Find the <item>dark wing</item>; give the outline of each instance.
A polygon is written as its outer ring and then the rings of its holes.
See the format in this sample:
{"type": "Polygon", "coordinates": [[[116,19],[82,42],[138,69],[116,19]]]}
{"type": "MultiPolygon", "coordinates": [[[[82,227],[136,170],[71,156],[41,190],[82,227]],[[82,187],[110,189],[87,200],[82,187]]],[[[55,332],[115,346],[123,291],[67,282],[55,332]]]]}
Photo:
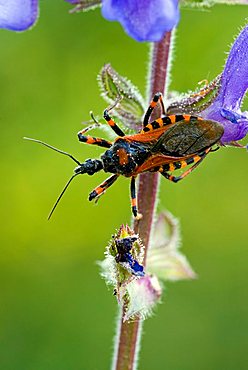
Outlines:
{"type": "Polygon", "coordinates": [[[162,134],[154,145],[151,149],[152,154],[159,153],[166,155],[166,156],[181,157],[198,153],[203,151],[208,148],[209,148],[219,141],[222,136],[224,132],[223,126],[217,122],[208,120],[203,120],[189,121],[183,120],[178,122],[169,128],[162,134]]]}

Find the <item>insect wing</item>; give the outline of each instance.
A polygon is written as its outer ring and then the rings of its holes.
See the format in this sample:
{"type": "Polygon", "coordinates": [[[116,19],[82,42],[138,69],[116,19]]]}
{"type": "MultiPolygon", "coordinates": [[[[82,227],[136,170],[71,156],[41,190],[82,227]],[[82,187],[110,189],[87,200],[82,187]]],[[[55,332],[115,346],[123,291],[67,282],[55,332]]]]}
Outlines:
{"type": "Polygon", "coordinates": [[[210,147],[219,141],[224,132],[223,126],[217,122],[208,120],[201,120],[197,119],[194,121],[188,121],[184,120],[180,121],[169,128],[162,134],[155,144],[151,150],[152,153],[160,153],[168,156],[181,157],[194,154],[201,152],[210,147]]]}
{"type": "Polygon", "coordinates": [[[166,131],[171,127],[174,125],[172,124],[170,125],[155,129],[155,130],[143,133],[140,133],[132,135],[126,135],[124,140],[132,142],[133,141],[145,143],[149,143],[157,141],[164,133],[166,131]]]}

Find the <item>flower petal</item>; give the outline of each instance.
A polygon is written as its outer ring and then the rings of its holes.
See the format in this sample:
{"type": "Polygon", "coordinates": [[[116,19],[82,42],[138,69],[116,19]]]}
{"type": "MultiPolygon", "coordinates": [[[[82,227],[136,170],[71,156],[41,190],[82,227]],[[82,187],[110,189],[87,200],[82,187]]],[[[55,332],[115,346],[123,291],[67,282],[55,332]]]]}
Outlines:
{"type": "Polygon", "coordinates": [[[27,29],[33,25],[37,18],[38,14],[38,0],[0,0],[0,28],[4,28],[9,30],[18,31],[22,31],[27,29]]]}
{"type": "Polygon", "coordinates": [[[239,35],[233,45],[229,54],[222,76],[221,86],[218,98],[222,103],[231,109],[236,110],[240,107],[243,97],[245,93],[248,88],[248,26],[246,26],[239,35]]]}
{"type": "Polygon", "coordinates": [[[231,141],[236,141],[241,139],[248,133],[248,112],[241,112],[240,108],[242,103],[243,98],[248,88],[248,26],[246,26],[239,35],[233,45],[229,54],[221,79],[221,86],[218,95],[211,105],[200,114],[205,118],[214,120],[223,124],[225,132],[221,140],[223,143],[227,143],[231,141]]]}
{"type": "Polygon", "coordinates": [[[179,19],[178,0],[156,0],[158,1],[150,0],[103,0],[102,5],[102,13],[105,18],[112,21],[119,21],[129,35],[138,41],[160,41],[166,31],[170,31],[177,23],[179,19]]]}
{"type": "Polygon", "coordinates": [[[195,279],[196,275],[189,263],[187,259],[182,253],[174,251],[174,252],[166,249],[158,248],[154,247],[151,251],[147,260],[147,270],[149,270],[149,273],[154,274],[160,279],[163,280],[175,281],[182,280],[195,279]]]}
{"type": "Polygon", "coordinates": [[[147,253],[146,269],[150,273],[155,275],[160,279],[174,281],[186,279],[192,279],[196,277],[196,275],[190,265],[185,256],[177,250],[180,248],[180,237],[179,222],[168,212],[162,212],[159,216],[157,221],[154,226],[154,235],[152,239],[151,245],[147,253]]]}
{"type": "Polygon", "coordinates": [[[176,251],[180,246],[181,237],[180,236],[180,225],[178,220],[168,211],[165,211],[160,213],[155,223],[153,236],[151,242],[151,248],[148,249],[148,255],[150,250],[154,248],[165,248],[169,250],[176,251]]]}
{"type": "Polygon", "coordinates": [[[123,320],[126,321],[140,319],[144,319],[151,315],[153,309],[158,302],[162,293],[162,288],[156,276],[148,276],[148,275],[139,279],[132,280],[125,288],[123,298],[127,292],[129,298],[123,301],[125,314],[123,320]]]}

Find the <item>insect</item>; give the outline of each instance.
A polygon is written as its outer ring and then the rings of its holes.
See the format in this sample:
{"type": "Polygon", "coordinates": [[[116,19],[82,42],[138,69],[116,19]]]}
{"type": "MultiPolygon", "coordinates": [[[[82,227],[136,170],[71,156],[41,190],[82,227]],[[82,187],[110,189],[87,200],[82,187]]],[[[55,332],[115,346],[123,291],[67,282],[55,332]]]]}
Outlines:
{"type": "Polygon", "coordinates": [[[105,109],[103,116],[107,123],[116,134],[117,138],[113,142],[84,134],[89,130],[99,125],[95,120],[96,124],[82,130],[78,134],[79,141],[87,144],[100,146],[107,149],[99,159],[87,159],[85,162],[81,163],[70,154],[55,148],[43,142],[34,139],[30,139],[68,156],[78,165],[74,170],[74,174],[69,180],[56,202],[50,213],[49,218],[50,218],[65,191],[73,179],[80,174],[85,174],[92,175],[99,171],[103,171],[112,174],[89,194],[89,200],[98,199],[121,175],[131,179],[130,186],[132,214],[138,220],[141,216],[138,212],[136,194],[135,180],[138,175],[145,172],[158,172],[167,179],[174,182],[178,182],[188,175],[201,163],[208,153],[217,150],[212,148],[214,144],[218,143],[224,131],[223,126],[214,121],[204,120],[199,117],[187,114],[166,115],[161,93],[156,93],[153,98],[144,116],[142,130],[136,134],[131,135],[127,135],[119,128],[117,124],[111,117],[109,113],[112,108],[105,109]],[[157,104],[160,104],[162,111],[162,116],[154,121],[150,122],[151,115],[157,104]],[[173,176],[171,172],[185,167],[192,165],[179,176],[173,176]]]}

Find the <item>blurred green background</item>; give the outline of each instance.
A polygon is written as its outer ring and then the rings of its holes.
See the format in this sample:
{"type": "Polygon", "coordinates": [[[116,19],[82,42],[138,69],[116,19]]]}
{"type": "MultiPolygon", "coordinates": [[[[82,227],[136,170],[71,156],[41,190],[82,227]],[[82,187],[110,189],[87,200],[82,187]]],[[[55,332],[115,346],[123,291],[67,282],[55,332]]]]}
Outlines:
{"type": "MultiPolygon", "coordinates": [[[[68,15],[69,5],[58,0],[41,2],[39,23],[30,31],[18,34],[1,30],[0,82],[1,158],[1,237],[0,370],[98,370],[109,369],[117,309],[115,299],[99,276],[95,261],[102,259],[106,244],[116,228],[130,220],[129,185],[126,179],[120,179],[95,206],[87,201],[87,195],[106,175],[77,178],[68,190],[50,222],[46,218],[57,196],[72,172],[74,165],[70,160],[38,145],[22,140],[23,135],[38,138],[74,154],[80,160],[101,155],[101,149],[78,143],[76,134],[92,109],[96,115],[101,115],[106,105],[99,95],[96,76],[103,64],[109,62],[122,74],[131,79],[144,94],[146,87],[146,78],[148,45],[138,43],[126,36],[118,24],[105,21],[98,10],[84,14],[68,15]]],[[[159,211],[167,208],[181,220],[184,252],[199,276],[198,280],[167,285],[166,294],[154,317],[145,322],[145,333],[142,340],[140,369],[200,370],[242,370],[247,369],[248,357],[248,290],[247,286],[248,236],[247,207],[248,157],[246,151],[224,148],[208,158],[189,178],[177,185],[161,180],[159,211]]],[[[221,71],[229,47],[240,29],[245,23],[247,8],[239,6],[216,6],[208,11],[183,10],[178,28],[171,88],[182,92],[194,88],[198,81],[206,78],[210,80],[221,71]]],[[[101,132],[101,136],[107,137],[107,132],[101,132]]]]}

